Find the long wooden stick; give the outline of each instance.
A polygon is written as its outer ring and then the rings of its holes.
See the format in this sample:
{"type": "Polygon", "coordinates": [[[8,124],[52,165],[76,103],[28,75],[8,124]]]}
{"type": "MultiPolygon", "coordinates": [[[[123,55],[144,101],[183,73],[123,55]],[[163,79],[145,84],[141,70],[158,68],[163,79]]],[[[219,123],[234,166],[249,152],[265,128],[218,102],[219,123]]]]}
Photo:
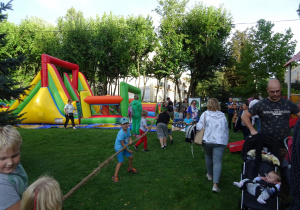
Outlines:
{"type": "MultiPolygon", "coordinates": [[[[107,165],[111,160],[126,148],[129,144],[129,143],[126,145],[120,150],[108,158],[102,163],[92,172],[87,176],[79,183],[74,187],[65,195],[64,194],[63,201],[64,201],[70,197],[76,190],[86,183],[86,182],[100,171],[100,169],[107,165]]],[[[147,134],[150,129],[151,131],[151,129],[153,125],[154,121],[153,121],[150,126],[145,133],[138,138],[131,143],[133,143],[137,141],[147,134]]]]}

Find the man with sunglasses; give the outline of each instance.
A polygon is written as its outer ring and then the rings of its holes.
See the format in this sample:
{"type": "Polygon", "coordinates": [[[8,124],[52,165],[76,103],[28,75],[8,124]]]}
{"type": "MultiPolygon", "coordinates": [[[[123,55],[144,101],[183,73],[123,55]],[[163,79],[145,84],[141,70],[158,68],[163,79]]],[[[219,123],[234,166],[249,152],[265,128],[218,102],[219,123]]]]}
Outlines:
{"type": "MultiPolygon", "coordinates": [[[[254,135],[258,133],[255,129],[250,121],[250,117],[258,115],[261,121],[261,128],[260,133],[264,134],[273,138],[277,143],[278,149],[280,149],[280,172],[282,173],[286,164],[284,162],[285,156],[287,151],[284,145],[283,141],[286,137],[290,136],[289,122],[291,114],[298,115],[296,116],[300,117],[300,109],[296,104],[289,100],[285,98],[281,97],[281,87],[280,82],[276,79],[269,79],[266,89],[268,93],[268,97],[261,100],[252,106],[241,118],[245,125],[249,128],[251,135],[254,135]]],[[[282,183],[281,190],[282,199],[281,201],[283,206],[285,202],[288,206],[289,200],[289,184],[288,184],[285,176],[282,176],[282,183]]]]}

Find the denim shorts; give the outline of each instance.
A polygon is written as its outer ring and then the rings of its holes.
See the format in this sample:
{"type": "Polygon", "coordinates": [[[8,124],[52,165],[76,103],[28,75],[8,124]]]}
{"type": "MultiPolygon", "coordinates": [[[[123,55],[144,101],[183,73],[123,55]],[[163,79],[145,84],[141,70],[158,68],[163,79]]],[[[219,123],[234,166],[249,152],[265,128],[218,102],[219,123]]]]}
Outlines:
{"type": "MultiPolygon", "coordinates": [[[[118,161],[118,162],[123,163],[124,161],[124,157],[125,155],[128,159],[131,155],[132,157],[132,153],[128,152],[126,149],[124,150],[117,155],[118,161]]],[[[116,151],[118,150],[115,151],[117,152],[120,150],[116,151]]]]}

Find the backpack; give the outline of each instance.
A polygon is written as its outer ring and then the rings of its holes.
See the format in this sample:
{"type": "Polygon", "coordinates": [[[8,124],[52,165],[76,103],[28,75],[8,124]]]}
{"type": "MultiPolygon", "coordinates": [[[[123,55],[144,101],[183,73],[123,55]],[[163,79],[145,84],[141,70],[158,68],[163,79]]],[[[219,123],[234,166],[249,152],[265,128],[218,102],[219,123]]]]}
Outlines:
{"type": "Polygon", "coordinates": [[[131,104],[129,104],[128,111],[128,115],[129,117],[133,117],[133,109],[131,104]]]}
{"type": "Polygon", "coordinates": [[[188,126],[187,130],[186,131],[185,141],[189,143],[193,143],[194,142],[194,138],[196,133],[196,124],[188,126]]]}

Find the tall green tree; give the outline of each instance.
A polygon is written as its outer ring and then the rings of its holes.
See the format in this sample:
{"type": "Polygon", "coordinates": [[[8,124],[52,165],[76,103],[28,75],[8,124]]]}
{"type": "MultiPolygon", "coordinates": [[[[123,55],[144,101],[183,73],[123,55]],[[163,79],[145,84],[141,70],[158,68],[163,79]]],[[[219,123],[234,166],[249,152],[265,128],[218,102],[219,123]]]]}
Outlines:
{"type": "Polygon", "coordinates": [[[236,68],[241,59],[241,53],[245,48],[246,44],[249,42],[249,38],[247,36],[246,32],[244,32],[236,31],[233,35],[230,42],[229,41],[230,46],[231,60],[230,65],[224,68],[224,76],[228,82],[229,86],[229,90],[231,94],[236,96],[243,95],[245,95],[240,92],[244,89],[238,90],[238,87],[243,87],[246,81],[243,81],[243,75],[241,74],[237,74],[236,68]]]}
{"type": "Polygon", "coordinates": [[[95,86],[95,76],[96,66],[95,59],[92,58],[92,34],[89,28],[89,23],[84,17],[82,11],[76,11],[73,7],[69,9],[64,17],[58,17],[58,29],[60,32],[60,39],[61,45],[59,54],[59,58],[66,61],[79,65],[80,70],[86,77],[89,82],[91,87],[94,88],[95,86]]]}
{"type": "MultiPolygon", "coordinates": [[[[159,5],[155,10],[161,17],[161,22],[158,33],[159,33],[160,43],[159,50],[158,50],[161,63],[161,67],[164,71],[167,77],[172,79],[177,87],[176,89],[179,95],[179,101],[182,102],[181,96],[181,92],[179,88],[179,85],[181,74],[187,70],[187,65],[191,60],[189,54],[189,49],[184,50],[184,40],[187,36],[182,31],[182,25],[185,20],[184,18],[185,10],[188,0],[178,1],[180,0],[159,0],[159,5]]],[[[166,98],[166,94],[164,97],[166,98]]]]}
{"type": "MultiPolygon", "coordinates": [[[[29,87],[20,88],[15,87],[20,84],[13,79],[12,74],[21,64],[25,59],[24,55],[19,55],[17,58],[9,57],[1,50],[0,53],[0,100],[5,100],[9,101],[13,99],[19,99],[20,95],[25,93],[25,92],[29,87]]],[[[22,115],[18,116],[13,113],[13,109],[9,111],[0,111],[0,124],[1,126],[9,124],[12,125],[16,125],[21,122],[22,115]]],[[[1,25],[6,18],[6,15],[2,14],[2,11],[11,10],[12,8],[12,0],[5,4],[1,2],[0,7],[0,23],[1,25]]],[[[5,46],[6,42],[5,38],[6,34],[0,33],[0,49],[5,46]]]]}
{"type": "Polygon", "coordinates": [[[227,66],[230,61],[229,47],[225,44],[228,37],[229,37],[232,26],[232,16],[223,8],[208,7],[200,3],[196,3],[185,16],[185,21],[183,22],[182,29],[183,33],[187,35],[184,42],[184,49],[190,53],[192,60],[189,64],[189,69],[191,72],[191,80],[188,95],[195,95],[195,91],[198,83],[209,79],[215,77],[215,72],[218,70],[222,70],[224,66],[227,66]]]}
{"type": "Polygon", "coordinates": [[[111,13],[109,14],[104,14],[97,25],[97,32],[94,40],[93,47],[93,53],[97,58],[97,67],[99,70],[97,73],[97,77],[106,85],[110,84],[115,84],[115,90],[113,90],[115,95],[117,85],[119,78],[124,78],[130,74],[130,70],[133,65],[132,58],[130,52],[131,47],[130,36],[126,20],[123,16],[116,16],[111,13]]]}
{"type": "MultiPolygon", "coordinates": [[[[136,17],[131,16],[126,19],[127,24],[129,32],[128,36],[130,44],[130,55],[132,56],[132,60],[135,68],[132,70],[131,75],[134,76],[136,75],[138,78],[138,86],[140,89],[140,76],[145,73],[145,68],[140,68],[143,63],[147,62],[147,58],[148,58],[150,53],[156,48],[157,42],[156,33],[155,33],[152,19],[148,14],[147,18],[140,15],[136,17]]],[[[144,78],[144,84],[145,82],[145,76],[144,78]]]]}
{"type": "Polygon", "coordinates": [[[285,68],[282,67],[290,58],[294,53],[296,41],[292,39],[293,35],[290,29],[286,30],[285,34],[281,33],[274,33],[273,30],[274,24],[268,21],[262,19],[258,21],[256,26],[247,31],[248,40],[241,52],[240,59],[236,64],[236,74],[240,77],[239,86],[235,87],[235,92],[240,92],[244,97],[248,97],[257,92],[263,96],[266,94],[265,89],[268,79],[274,77],[278,79],[282,82],[284,81],[285,68]]]}

